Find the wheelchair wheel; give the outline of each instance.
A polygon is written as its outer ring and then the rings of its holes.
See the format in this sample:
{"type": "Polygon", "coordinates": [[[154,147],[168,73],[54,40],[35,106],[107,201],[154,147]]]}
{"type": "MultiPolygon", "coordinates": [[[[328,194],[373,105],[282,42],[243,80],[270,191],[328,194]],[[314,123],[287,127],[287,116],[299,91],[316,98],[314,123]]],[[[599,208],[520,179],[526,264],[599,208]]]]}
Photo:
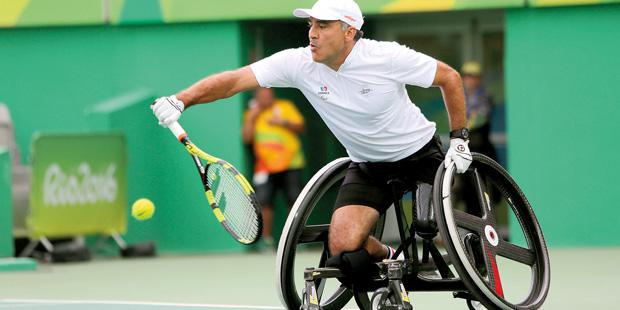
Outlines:
{"type": "Polygon", "coordinates": [[[454,163],[445,169],[443,164],[438,170],[435,178],[433,198],[438,227],[448,254],[454,258],[453,265],[462,280],[472,294],[488,309],[537,309],[542,305],[548,292],[550,280],[550,267],[547,249],[541,228],[527,199],[516,183],[502,167],[491,159],[483,155],[474,153],[472,164],[465,174],[456,174],[454,163]],[[522,234],[515,235],[515,229],[509,239],[505,234],[497,233],[498,221],[502,204],[506,208],[512,224],[519,226],[522,234]],[[464,203],[452,194],[456,184],[468,183],[472,185],[475,205],[468,204],[465,211],[460,210],[464,203]]]}
{"type": "MultiPolygon", "coordinates": [[[[338,189],[345,175],[347,168],[351,161],[347,158],[340,158],[329,163],[313,176],[301,192],[290,212],[283,230],[279,244],[277,254],[276,276],[279,295],[282,303],[288,309],[299,309],[302,302],[302,289],[303,273],[303,268],[310,267],[325,267],[325,261],[329,258],[327,240],[330,220],[338,189]],[[314,265],[302,265],[307,263],[298,262],[298,258],[301,254],[299,249],[308,248],[303,255],[316,253],[316,261],[309,263],[314,265]],[[322,214],[323,218],[316,216],[322,214]],[[301,265],[296,266],[296,261],[301,265]]],[[[322,309],[341,309],[355,296],[357,302],[366,306],[361,309],[369,309],[370,302],[368,296],[364,293],[354,294],[351,289],[344,286],[336,279],[320,279],[315,284],[322,309]]],[[[378,224],[373,235],[381,237],[383,225],[378,224]]]]}
{"type": "Polygon", "coordinates": [[[477,301],[467,300],[468,309],[473,310],[486,310],[486,309],[481,303],[477,301]]]}
{"type": "Polygon", "coordinates": [[[396,304],[394,299],[392,295],[388,289],[386,288],[380,288],[374,292],[371,298],[371,309],[374,310],[378,310],[383,309],[386,305],[391,306],[389,305],[394,305],[396,304]]]}

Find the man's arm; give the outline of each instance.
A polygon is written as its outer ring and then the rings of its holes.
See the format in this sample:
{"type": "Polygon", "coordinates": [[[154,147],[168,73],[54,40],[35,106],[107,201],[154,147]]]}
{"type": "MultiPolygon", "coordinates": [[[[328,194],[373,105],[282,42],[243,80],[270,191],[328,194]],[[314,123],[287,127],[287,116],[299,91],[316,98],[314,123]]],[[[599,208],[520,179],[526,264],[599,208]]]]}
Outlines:
{"type": "MultiPolygon", "coordinates": [[[[459,73],[441,61],[437,61],[437,69],[433,85],[440,87],[442,94],[448,113],[451,130],[456,130],[466,128],[467,123],[466,114],[466,109],[464,91],[462,81],[459,73]]],[[[455,164],[457,173],[465,173],[472,162],[472,156],[469,150],[467,138],[450,138],[450,146],[447,152],[444,163],[445,167],[449,167],[453,161],[455,164]]]]}
{"type": "Polygon", "coordinates": [[[212,102],[221,99],[230,97],[238,93],[246,90],[255,88],[259,86],[258,82],[253,72],[248,65],[239,69],[232,71],[227,71],[209,76],[199,81],[188,88],[178,93],[176,97],[183,102],[186,108],[195,104],[212,102]]]}
{"type": "Polygon", "coordinates": [[[466,109],[463,85],[460,75],[457,71],[441,61],[437,61],[437,68],[435,77],[432,85],[440,88],[448,113],[450,126],[451,130],[466,128],[467,124],[466,117],[466,109]]]}

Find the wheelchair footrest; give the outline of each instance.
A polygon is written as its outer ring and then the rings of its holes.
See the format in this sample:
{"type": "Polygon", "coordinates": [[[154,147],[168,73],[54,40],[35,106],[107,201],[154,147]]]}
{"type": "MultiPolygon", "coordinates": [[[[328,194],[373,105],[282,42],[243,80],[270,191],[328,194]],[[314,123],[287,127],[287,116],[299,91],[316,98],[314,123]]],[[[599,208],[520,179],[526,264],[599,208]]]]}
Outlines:
{"type": "Polygon", "coordinates": [[[453,298],[458,298],[468,300],[478,301],[478,299],[470,293],[466,291],[457,291],[453,292],[453,298]]]}
{"type": "Polygon", "coordinates": [[[333,278],[342,277],[343,275],[340,269],[336,268],[325,267],[323,268],[306,268],[304,272],[304,279],[307,281],[313,281],[317,279],[326,278],[333,278]]]}

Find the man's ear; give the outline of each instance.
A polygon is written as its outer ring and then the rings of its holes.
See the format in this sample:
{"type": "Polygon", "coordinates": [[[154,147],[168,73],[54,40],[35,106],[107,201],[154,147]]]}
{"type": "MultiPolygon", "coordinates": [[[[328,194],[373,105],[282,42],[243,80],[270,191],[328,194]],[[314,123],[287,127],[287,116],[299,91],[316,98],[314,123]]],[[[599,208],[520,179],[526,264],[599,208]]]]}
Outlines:
{"type": "Polygon", "coordinates": [[[352,27],[348,27],[345,33],[346,40],[348,41],[352,41],[354,38],[356,34],[356,29],[352,27]]]}

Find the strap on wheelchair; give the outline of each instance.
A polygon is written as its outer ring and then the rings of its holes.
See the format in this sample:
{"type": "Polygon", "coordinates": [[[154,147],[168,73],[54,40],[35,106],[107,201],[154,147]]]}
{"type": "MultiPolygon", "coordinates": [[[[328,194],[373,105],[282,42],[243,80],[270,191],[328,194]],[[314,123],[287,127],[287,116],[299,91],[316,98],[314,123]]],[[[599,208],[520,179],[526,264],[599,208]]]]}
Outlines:
{"type": "Polygon", "coordinates": [[[418,265],[417,241],[415,235],[415,230],[414,226],[416,214],[413,212],[414,221],[407,231],[410,236],[405,236],[405,218],[403,209],[401,199],[406,190],[406,184],[397,179],[388,181],[388,183],[392,189],[393,201],[395,207],[395,211],[398,224],[400,237],[403,241],[396,250],[394,256],[397,257],[400,253],[404,251],[405,259],[408,259],[411,252],[413,263],[413,272],[417,273],[418,265]],[[408,251],[409,246],[415,243],[412,252],[408,251]]]}
{"type": "MultiPolygon", "coordinates": [[[[402,207],[401,198],[404,193],[404,184],[396,180],[392,180],[388,183],[392,188],[394,205],[396,209],[397,219],[399,226],[399,232],[403,241],[396,250],[394,256],[398,256],[403,251],[405,251],[405,257],[407,260],[410,252],[405,250],[413,246],[411,253],[413,262],[413,270],[414,274],[418,273],[419,260],[417,250],[417,246],[416,229],[419,224],[417,207],[420,207],[416,200],[416,196],[412,195],[412,204],[416,210],[412,210],[412,223],[409,227],[409,236],[405,236],[403,229],[404,216],[402,207]]],[[[452,278],[454,275],[440,253],[436,246],[432,245],[432,239],[436,234],[436,224],[432,223],[435,218],[431,211],[427,210],[421,215],[427,215],[423,221],[425,225],[424,228],[428,230],[426,236],[422,239],[423,251],[422,263],[428,263],[430,255],[442,278],[452,278]]],[[[420,190],[416,194],[420,195],[420,190]]],[[[422,187],[424,184],[420,184],[422,187]]],[[[430,208],[429,204],[427,207],[430,208]]]]}

